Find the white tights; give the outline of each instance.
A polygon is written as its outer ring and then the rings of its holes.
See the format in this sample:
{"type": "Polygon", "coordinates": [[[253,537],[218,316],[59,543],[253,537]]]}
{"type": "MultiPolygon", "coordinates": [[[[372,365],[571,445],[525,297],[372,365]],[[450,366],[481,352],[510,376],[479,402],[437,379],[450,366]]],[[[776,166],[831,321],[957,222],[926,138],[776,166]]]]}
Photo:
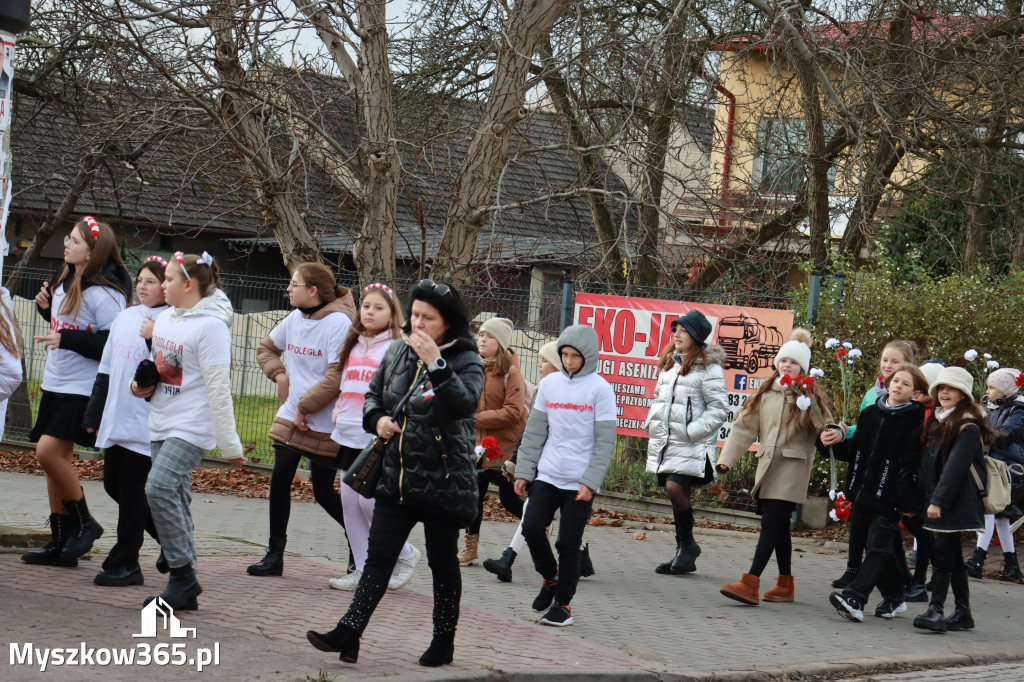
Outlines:
{"type": "Polygon", "coordinates": [[[1004,553],[1015,553],[1015,548],[1013,536],[1010,530],[1010,521],[1006,518],[1002,518],[996,519],[994,515],[985,515],[985,529],[984,533],[978,533],[978,547],[984,550],[988,549],[995,530],[998,530],[998,536],[1004,553]]]}

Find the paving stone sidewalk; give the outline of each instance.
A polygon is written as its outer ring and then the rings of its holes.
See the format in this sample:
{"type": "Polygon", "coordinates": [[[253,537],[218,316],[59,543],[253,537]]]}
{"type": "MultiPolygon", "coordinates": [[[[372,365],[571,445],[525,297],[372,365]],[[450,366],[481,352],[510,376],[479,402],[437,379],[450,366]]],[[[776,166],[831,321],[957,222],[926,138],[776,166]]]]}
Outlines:
{"type": "MultiPolygon", "coordinates": [[[[327,578],[342,574],[347,551],[336,525],[314,504],[293,503],[284,577],[257,578],[246,575],[244,566],[262,556],[267,526],[266,500],[196,494],[192,504],[204,591],[198,612],[179,614],[184,626],[198,629],[188,649],[220,643],[220,665],[202,671],[210,679],[298,680],[323,679],[562,679],[617,680],[749,679],[760,674],[871,670],[893,662],[918,664],[1006,661],[1024,658],[1019,635],[1024,586],[990,581],[970,581],[977,629],[970,633],[932,635],[912,628],[912,616],[924,610],[924,604],[911,604],[909,613],[891,622],[871,617],[861,625],[841,619],[828,604],[829,581],[841,573],[845,559],[841,552],[797,539],[794,560],[797,602],[744,607],[719,596],[719,585],[736,580],[749,565],[757,536],[743,533],[702,535],[697,574],[659,577],[652,569],[672,553],[671,534],[648,530],[646,540],[634,539],[635,529],[591,526],[586,533],[598,575],[582,581],[573,606],[574,626],[558,629],[537,625],[530,606],[539,582],[526,556],[515,563],[513,583],[500,583],[479,565],[463,569],[464,590],[455,664],[433,672],[416,665],[430,638],[430,574],[424,560],[408,588],[387,594],[364,636],[358,664],[348,665],[311,648],[303,637],[307,628],[329,629],[346,608],[352,594],[328,589],[327,578]]],[[[178,679],[186,675],[180,667],[53,667],[42,676],[30,666],[9,664],[8,645],[13,642],[50,646],[130,647],[137,643],[142,598],[160,591],[166,580],[151,567],[159,548],[147,540],[143,565],[147,586],[118,589],[95,587],[90,580],[113,541],[116,509],[97,482],[83,482],[91,509],[107,528],[93,559],[73,569],[28,566],[12,554],[0,555],[0,679],[178,679]]],[[[43,477],[0,472],[0,524],[40,530],[47,515],[43,477]]],[[[485,522],[481,538],[481,558],[498,555],[513,531],[511,523],[485,522]]],[[[417,526],[410,540],[422,548],[422,534],[417,526]]],[[[774,580],[774,565],[769,566],[764,587],[774,580]]]]}

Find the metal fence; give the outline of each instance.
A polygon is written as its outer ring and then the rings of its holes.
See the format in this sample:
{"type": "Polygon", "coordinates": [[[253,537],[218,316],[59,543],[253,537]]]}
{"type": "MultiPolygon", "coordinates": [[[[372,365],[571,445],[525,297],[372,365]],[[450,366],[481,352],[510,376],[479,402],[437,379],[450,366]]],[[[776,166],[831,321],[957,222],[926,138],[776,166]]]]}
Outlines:
{"type": "MultiPolygon", "coordinates": [[[[697,291],[596,282],[559,282],[559,287],[541,287],[523,282],[481,281],[459,288],[476,326],[491,316],[508,317],[516,326],[511,346],[516,350],[524,377],[534,385],[538,381],[537,364],[539,347],[556,339],[560,329],[572,321],[574,292],[584,292],[751,307],[787,308],[789,300],[749,291],[697,291]]],[[[222,273],[222,285],[237,311],[232,330],[233,356],[232,383],[238,432],[254,461],[273,462],[272,446],[266,435],[279,406],[275,385],[266,378],[255,359],[255,348],[289,311],[286,294],[287,278],[222,273]]],[[[26,271],[15,297],[15,309],[24,333],[26,374],[25,389],[11,398],[5,438],[24,441],[33,422],[39,398],[39,387],[46,354],[31,338],[47,330],[32,301],[43,281],[53,277],[53,272],[37,269],[26,271]]],[[[614,459],[606,480],[606,488],[636,496],[665,496],[652,475],[645,472],[646,439],[620,436],[614,459]]],[[[732,472],[722,482],[722,491],[697,493],[695,502],[706,505],[750,509],[749,496],[741,493],[752,485],[753,466],[748,463],[732,472]]],[[[416,284],[419,279],[401,279],[391,283],[399,296],[416,284]]],[[[356,287],[354,273],[341,273],[339,283],[356,287]]]]}

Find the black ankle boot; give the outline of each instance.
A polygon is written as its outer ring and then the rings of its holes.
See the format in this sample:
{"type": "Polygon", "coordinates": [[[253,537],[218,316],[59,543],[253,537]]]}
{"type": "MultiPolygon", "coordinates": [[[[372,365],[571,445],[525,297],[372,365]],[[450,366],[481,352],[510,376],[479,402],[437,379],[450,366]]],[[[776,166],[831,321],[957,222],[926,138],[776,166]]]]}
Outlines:
{"type": "Polygon", "coordinates": [[[137,564],[132,567],[122,566],[104,570],[95,576],[93,581],[97,586],[118,587],[140,585],[144,585],[144,577],[140,568],[137,564]]]}
{"type": "Polygon", "coordinates": [[[580,576],[582,578],[590,577],[596,574],[589,551],[589,542],[581,549],[580,576]]]}
{"type": "Polygon", "coordinates": [[[339,660],[349,663],[356,663],[358,655],[360,634],[351,627],[339,622],[334,630],[324,633],[320,633],[310,630],[306,632],[307,639],[317,650],[328,652],[339,652],[339,660]]]}
{"type": "Polygon", "coordinates": [[[269,542],[268,550],[264,558],[259,562],[248,566],[247,570],[248,574],[256,576],[281,576],[283,573],[283,554],[286,542],[286,538],[274,538],[272,537],[269,542]]]}
{"type": "Polygon", "coordinates": [[[913,624],[916,628],[929,630],[935,632],[946,632],[948,628],[943,609],[951,579],[950,573],[936,571],[933,573],[931,599],[928,609],[925,614],[920,615],[915,618],[913,624]]]}
{"type": "MultiPolygon", "coordinates": [[[[165,589],[159,596],[168,606],[175,610],[196,610],[198,606],[197,598],[203,591],[201,586],[198,582],[195,571],[190,564],[182,567],[171,568],[169,581],[165,589]]],[[[144,607],[158,597],[148,597],[144,602],[144,607]]]]}
{"type": "Polygon", "coordinates": [[[854,580],[859,572],[859,568],[854,568],[848,566],[842,576],[838,579],[834,580],[831,584],[832,588],[844,589],[850,585],[854,580]]]}
{"type": "Polygon", "coordinates": [[[60,551],[60,560],[65,563],[74,560],[90,551],[96,539],[102,536],[104,530],[90,514],[86,502],[84,494],[79,500],[71,501],[64,500],[63,503],[68,512],[70,527],[68,533],[68,539],[60,551]]]}
{"type": "Polygon", "coordinates": [[[162,574],[168,574],[170,571],[170,567],[167,561],[162,549],[155,564],[158,571],[162,574]]]}
{"type": "Polygon", "coordinates": [[[966,563],[967,575],[973,578],[982,579],[982,572],[985,561],[987,557],[987,550],[977,547],[972,556],[966,563]]]}
{"type": "Polygon", "coordinates": [[[76,567],[78,563],[77,556],[65,561],[60,558],[60,553],[68,538],[68,531],[70,524],[70,518],[66,515],[51,513],[48,521],[51,531],[51,542],[39,550],[27,552],[21,556],[21,560],[29,564],[38,565],[55,565],[69,567],[76,567]]]}
{"type": "Polygon", "coordinates": [[[974,622],[971,614],[969,600],[969,588],[968,577],[965,571],[960,571],[952,574],[951,581],[955,607],[954,612],[946,621],[948,631],[955,631],[970,630],[974,628],[974,622]]]}
{"type": "Polygon", "coordinates": [[[1004,570],[998,577],[999,581],[1020,582],[1024,577],[1019,566],[1016,552],[1004,552],[1004,570]]]}
{"type": "MultiPolygon", "coordinates": [[[[488,559],[483,562],[483,567],[488,571],[496,575],[500,582],[511,582],[512,578],[511,568],[516,558],[517,554],[511,547],[507,547],[503,552],[500,558],[496,559],[488,559]]],[[[581,564],[581,578],[582,576],[582,562],[581,564]]]]}
{"type": "Polygon", "coordinates": [[[419,660],[419,664],[428,667],[437,667],[443,665],[452,663],[453,659],[455,630],[434,634],[430,645],[419,660]]]}
{"type": "Polygon", "coordinates": [[[665,562],[656,566],[655,571],[658,574],[672,574],[672,564],[681,551],[682,547],[682,540],[678,532],[676,534],[676,546],[675,553],[672,558],[665,562]]]}

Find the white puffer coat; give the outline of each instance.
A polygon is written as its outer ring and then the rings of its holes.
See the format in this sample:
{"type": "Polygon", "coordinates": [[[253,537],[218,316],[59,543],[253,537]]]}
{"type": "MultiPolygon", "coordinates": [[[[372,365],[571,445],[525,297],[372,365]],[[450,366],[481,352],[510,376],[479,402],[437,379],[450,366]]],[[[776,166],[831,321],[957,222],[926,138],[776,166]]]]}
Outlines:
{"type": "Polygon", "coordinates": [[[664,474],[677,473],[702,478],[705,474],[706,461],[710,460],[712,471],[716,462],[716,446],[719,430],[728,416],[727,397],[723,367],[725,352],[720,345],[706,348],[707,367],[696,361],[687,375],[680,375],[682,355],[674,355],[675,365],[660,374],[656,385],[654,401],[642,427],[650,437],[648,445],[647,471],[664,474]]]}

